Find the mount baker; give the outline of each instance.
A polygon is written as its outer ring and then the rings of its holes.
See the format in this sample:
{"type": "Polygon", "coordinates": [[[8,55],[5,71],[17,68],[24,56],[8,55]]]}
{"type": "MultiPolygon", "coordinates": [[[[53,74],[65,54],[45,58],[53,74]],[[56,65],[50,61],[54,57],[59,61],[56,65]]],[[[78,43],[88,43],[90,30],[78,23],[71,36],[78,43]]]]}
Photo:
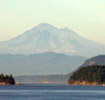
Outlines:
{"type": "Polygon", "coordinates": [[[65,53],[63,54],[73,55],[88,56],[93,56],[101,54],[105,54],[105,45],[95,42],[91,40],[88,40],[78,35],[78,34],[71,30],[67,28],[61,29],[59,29],[51,25],[43,23],[44,24],[41,24],[32,29],[25,32],[17,37],[7,41],[0,42],[0,53],[5,54],[9,53],[10,54],[25,54],[25,55],[41,53],[48,52],[65,53]]]}

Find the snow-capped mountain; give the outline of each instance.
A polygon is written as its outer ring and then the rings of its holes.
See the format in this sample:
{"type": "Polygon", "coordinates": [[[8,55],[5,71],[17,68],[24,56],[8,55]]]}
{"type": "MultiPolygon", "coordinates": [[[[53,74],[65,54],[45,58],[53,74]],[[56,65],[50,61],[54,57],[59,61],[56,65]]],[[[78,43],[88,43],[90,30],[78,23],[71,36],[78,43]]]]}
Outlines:
{"type": "Polygon", "coordinates": [[[0,53],[7,54],[7,53],[14,54],[27,54],[25,55],[32,54],[47,52],[50,52],[63,53],[71,55],[91,56],[94,56],[100,54],[105,54],[105,45],[103,45],[93,41],[85,39],[84,38],[80,36],[76,33],[67,28],[61,29],[59,29],[51,25],[47,24],[41,24],[25,32],[21,35],[8,41],[0,42],[0,53]]]}

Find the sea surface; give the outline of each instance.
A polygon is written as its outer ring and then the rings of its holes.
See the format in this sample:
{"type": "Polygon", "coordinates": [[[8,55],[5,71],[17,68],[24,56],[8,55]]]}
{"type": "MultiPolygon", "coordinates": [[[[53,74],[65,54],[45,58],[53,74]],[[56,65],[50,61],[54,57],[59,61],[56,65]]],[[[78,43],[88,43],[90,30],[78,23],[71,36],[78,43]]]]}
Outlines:
{"type": "Polygon", "coordinates": [[[61,85],[21,85],[19,86],[0,86],[0,100],[105,100],[105,86],[77,86],[61,85]]]}

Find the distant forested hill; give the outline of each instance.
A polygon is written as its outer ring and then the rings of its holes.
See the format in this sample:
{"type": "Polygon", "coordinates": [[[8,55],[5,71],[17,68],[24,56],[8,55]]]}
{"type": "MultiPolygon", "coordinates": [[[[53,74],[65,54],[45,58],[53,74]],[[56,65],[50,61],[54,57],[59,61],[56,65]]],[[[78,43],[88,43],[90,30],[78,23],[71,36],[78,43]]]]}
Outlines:
{"type": "Polygon", "coordinates": [[[17,75],[50,75],[61,74],[65,74],[73,71],[78,68],[78,66],[82,65],[87,58],[80,56],[69,56],[62,54],[50,52],[46,52],[48,53],[37,54],[29,55],[28,56],[24,55],[18,55],[4,54],[0,54],[0,71],[1,73],[5,73],[9,74],[11,73],[16,76],[17,75]]]}
{"type": "Polygon", "coordinates": [[[72,74],[74,75],[71,75],[68,82],[70,83],[68,84],[79,85],[98,85],[105,84],[105,66],[103,65],[92,65],[90,66],[82,67],[77,70],[77,71],[72,74]]]}
{"type": "Polygon", "coordinates": [[[105,65],[105,55],[100,55],[93,57],[85,61],[85,62],[82,66],[95,65],[105,65]]]}
{"type": "Polygon", "coordinates": [[[24,75],[26,76],[16,76],[15,79],[17,82],[27,84],[34,84],[37,83],[35,84],[39,83],[42,84],[40,83],[44,83],[45,85],[45,83],[50,84],[67,84],[68,82],[68,80],[70,76],[70,74],[66,74],[68,75],[35,75],[31,76],[33,75],[29,76],[24,75]]]}

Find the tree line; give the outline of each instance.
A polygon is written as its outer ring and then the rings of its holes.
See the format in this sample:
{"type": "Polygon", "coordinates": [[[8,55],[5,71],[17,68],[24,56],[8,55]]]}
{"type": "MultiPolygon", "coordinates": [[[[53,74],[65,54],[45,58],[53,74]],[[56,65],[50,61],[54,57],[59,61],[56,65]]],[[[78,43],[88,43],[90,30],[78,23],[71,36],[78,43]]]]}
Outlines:
{"type": "Polygon", "coordinates": [[[93,82],[97,82],[99,84],[104,84],[105,82],[105,65],[92,65],[90,66],[82,67],[80,68],[75,72],[71,75],[68,82],[70,83],[78,81],[81,82],[83,81],[91,83],[93,82]]]}
{"type": "Polygon", "coordinates": [[[13,74],[8,75],[0,74],[0,83],[7,83],[13,85],[15,84],[15,80],[12,75],[13,74]]]}

